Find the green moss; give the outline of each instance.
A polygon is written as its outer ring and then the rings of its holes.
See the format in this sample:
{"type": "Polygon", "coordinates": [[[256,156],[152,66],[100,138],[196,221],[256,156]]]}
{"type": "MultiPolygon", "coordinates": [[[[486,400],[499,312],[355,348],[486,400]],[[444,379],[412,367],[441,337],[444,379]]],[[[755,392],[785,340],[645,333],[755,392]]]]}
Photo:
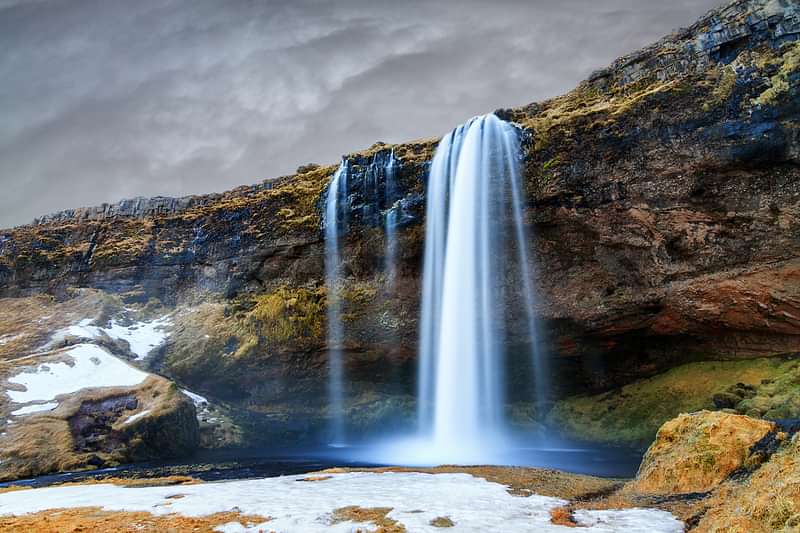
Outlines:
{"type": "Polygon", "coordinates": [[[765,380],[756,386],[754,395],[750,398],[745,398],[733,407],[740,413],[769,419],[800,418],[800,362],[792,361],[785,364],[781,373],[765,380]]]}
{"type": "Polygon", "coordinates": [[[729,66],[725,66],[721,68],[721,73],[714,81],[715,87],[711,93],[709,100],[703,104],[703,110],[706,112],[726,104],[735,90],[737,78],[736,72],[734,68],[729,66]]]}
{"type": "Polygon", "coordinates": [[[344,312],[341,318],[346,321],[352,321],[357,319],[364,315],[375,300],[378,291],[372,282],[367,281],[363,282],[351,283],[341,288],[340,294],[344,304],[344,312]]]}
{"type": "Polygon", "coordinates": [[[770,88],[766,90],[757,98],[756,102],[761,105],[774,105],[779,102],[781,98],[787,94],[791,88],[790,79],[793,74],[800,72],[800,43],[796,42],[786,47],[784,52],[779,61],[780,67],[776,75],[772,76],[770,80],[770,88]]]}
{"type": "Polygon", "coordinates": [[[686,364],[651,378],[639,381],[601,395],[574,397],[559,401],[548,415],[548,423],[571,437],[618,445],[645,446],[653,440],[658,429],[663,423],[681,413],[713,408],[712,396],[737,383],[755,385],[782,375],[798,363],[773,358],[737,361],[703,362],[686,364]]]}
{"type": "Polygon", "coordinates": [[[317,228],[320,224],[317,206],[320,196],[335,171],[335,167],[305,167],[306,172],[299,174],[279,185],[266,193],[266,197],[283,205],[276,213],[279,224],[283,229],[288,231],[317,228]]]}
{"type": "Polygon", "coordinates": [[[570,93],[543,103],[539,112],[532,116],[520,118],[521,124],[535,132],[534,150],[542,151],[553,145],[559,131],[568,136],[577,130],[590,131],[598,127],[605,127],[619,121],[621,117],[629,115],[658,95],[669,92],[674,93],[684,93],[691,90],[692,84],[685,80],[662,81],[652,78],[647,78],[604,92],[587,83],[582,84],[570,93]]]}

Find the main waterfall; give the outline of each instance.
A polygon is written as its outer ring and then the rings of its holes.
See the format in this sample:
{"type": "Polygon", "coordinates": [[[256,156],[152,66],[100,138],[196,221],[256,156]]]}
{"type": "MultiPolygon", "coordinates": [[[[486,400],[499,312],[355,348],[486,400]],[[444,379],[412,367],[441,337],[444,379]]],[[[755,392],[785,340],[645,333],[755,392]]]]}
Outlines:
{"type": "MultiPolygon", "coordinates": [[[[427,216],[419,357],[419,386],[418,411],[421,433],[431,439],[432,451],[448,461],[479,460],[486,457],[489,449],[502,445],[505,429],[505,300],[509,290],[510,277],[519,277],[512,286],[523,292],[524,312],[532,345],[537,346],[533,307],[532,278],[528,261],[519,170],[520,149],[518,129],[490,114],[475,118],[454,130],[439,143],[431,168],[427,196],[427,216]]],[[[534,366],[537,376],[543,371],[534,353],[534,366]]]]}
{"type": "MultiPolygon", "coordinates": [[[[424,264],[419,326],[417,434],[388,437],[372,447],[351,442],[350,458],[397,464],[507,463],[515,445],[506,419],[509,389],[517,399],[529,390],[536,391],[531,399],[540,407],[547,392],[547,375],[534,316],[535,300],[532,266],[529,260],[520,165],[522,154],[519,128],[491,114],[474,118],[441,139],[431,165],[427,183],[424,264]],[[509,357],[519,360],[520,356],[531,359],[532,375],[514,375],[514,389],[505,375],[509,357]]],[[[326,271],[328,283],[330,400],[332,443],[344,443],[344,384],[348,381],[343,372],[341,347],[343,336],[338,288],[340,277],[339,237],[347,231],[349,212],[366,221],[381,211],[379,206],[351,202],[359,196],[349,178],[357,176],[369,190],[363,197],[376,198],[378,173],[383,177],[386,193],[394,181],[394,157],[391,153],[376,175],[376,161],[350,169],[346,159],[331,182],[326,202],[326,271]]],[[[388,284],[394,284],[396,208],[387,198],[383,201],[386,238],[385,271],[388,284]]]]}

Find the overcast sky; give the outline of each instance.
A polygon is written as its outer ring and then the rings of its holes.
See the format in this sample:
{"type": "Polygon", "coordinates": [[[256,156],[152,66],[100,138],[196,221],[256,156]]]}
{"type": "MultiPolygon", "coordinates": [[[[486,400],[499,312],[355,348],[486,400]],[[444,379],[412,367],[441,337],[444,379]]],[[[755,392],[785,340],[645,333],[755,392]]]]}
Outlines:
{"type": "Polygon", "coordinates": [[[471,116],[547,98],[568,91],[591,72],[681,26],[687,26],[721,0],[393,0],[279,1],[235,0],[0,0],[0,228],[25,223],[44,213],[138,196],[181,195],[219,191],[292,172],[301,163],[335,163],[341,154],[362,149],[377,141],[393,142],[440,135],[471,116]]]}

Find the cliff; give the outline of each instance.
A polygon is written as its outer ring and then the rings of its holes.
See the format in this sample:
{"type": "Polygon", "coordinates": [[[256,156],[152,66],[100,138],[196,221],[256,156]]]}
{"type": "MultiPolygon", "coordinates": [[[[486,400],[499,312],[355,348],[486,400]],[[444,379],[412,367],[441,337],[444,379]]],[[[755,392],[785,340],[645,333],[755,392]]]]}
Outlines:
{"type": "MultiPolygon", "coordinates": [[[[499,117],[516,122],[525,132],[526,221],[529,226],[541,317],[551,353],[555,401],[566,395],[602,393],[690,362],[792,355],[800,345],[800,56],[800,4],[794,0],[739,0],[712,12],[697,23],[597,72],[567,95],[521,108],[496,111],[499,117]]],[[[324,417],[326,357],[322,199],[335,166],[308,165],[294,175],[216,195],[175,199],[142,199],[44,216],[33,224],[0,232],[0,297],[21,298],[47,292],[65,300],[76,286],[108,291],[127,305],[143,305],[152,299],[179,310],[168,343],[148,367],[239,410],[242,423],[266,440],[312,435],[324,417]]],[[[419,300],[426,178],[436,141],[425,140],[391,146],[381,144],[345,157],[351,163],[351,225],[345,240],[346,364],[350,417],[364,431],[390,417],[403,421],[413,408],[413,378],[419,300]],[[391,288],[387,282],[383,214],[395,204],[401,207],[396,271],[391,288]],[[398,163],[394,188],[369,173],[369,165],[392,152],[398,163]]],[[[521,354],[528,341],[521,318],[510,314],[507,323],[521,354]]],[[[514,386],[515,414],[528,421],[530,391],[514,386]]],[[[528,361],[512,360],[522,375],[528,361]]],[[[715,390],[701,391],[710,400],[715,390]]]]}

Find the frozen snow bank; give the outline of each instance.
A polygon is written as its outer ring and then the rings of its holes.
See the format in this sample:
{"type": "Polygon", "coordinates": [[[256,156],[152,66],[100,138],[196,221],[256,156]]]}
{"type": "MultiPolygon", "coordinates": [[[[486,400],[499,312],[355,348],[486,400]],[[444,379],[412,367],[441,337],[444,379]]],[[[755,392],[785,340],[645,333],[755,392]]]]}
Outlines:
{"type": "Polygon", "coordinates": [[[26,391],[7,390],[6,392],[11,400],[16,403],[25,403],[54,400],[58,395],[72,393],[85,388],[135,386],[147,379],[148,374],[129,365],[113,356],[100,346],[89,344],[80,344],[72,347],[63,353],[73,361],[69,362],[41,363],[33,370],[26,371],[9,378],[8,382],[24,386],[26,391]]]}
{"type": "Polygon", "coordinates": [[[125,421],[123,425],[127,425],[132,423],[137,420],[150,414],[151,411],[152,410],[148,409],[132,415],[128,418],[125,421]]]}
{"type": "Polygon", "coordinates": [[[118,322],[112,321],[110,327],[102,329],[109,337],[127,341],[132,352],[136,355],[136,359],[140,360],[146,358],[150,351],[162,345],[166,339],[167,335],[164,329],[171,324],[170,314],[149,322],[137,322],[127,326],[123,326],[118,322]]]}
{"type": "MultiPolygon", "coordinates": [[[[463,474],[381,473],[360,472],[334,475],[320,481],[301,481],[305,476],[296,476],[183,486],[128,488],[111,485],[82,485],[17,491],[0,494],[0,514],[25,514],[49,509],[100,506],[107,511],[145,511],[157,515],[176,513],[193,517],[232,510],[272,517],[270,521],[248,529],[236,523],[225,524],[225,531],[348,532],[367,525],[350,522],[331,524],[331,513],[338,508],[353,505],[363,507],[392,507],[388,517],[402,523],[410,532],[441,532],[429,523],[435,518],[447,516],[456,524],[452,532],[512,531],[523,533],[570,532],[575,530],[550,523],[550,509],[567,503],[560,499],[541,496],[519,497],[510,495],[505,486],[463,474]]],[[[667,512],[655,510],[634,509],[614,511],[579,511],[578,518],[585,532],[678,533],[683,531],[683,524],[667,512]]]]}
{"type": "Polygon", "coordinates": [[[186,389],[182,389],[180,391],[190,398],[196,407],[201,407],[209,404],[208,400],[204,397],[198,394],[192,392],[186,389]]]}
{"type": "Polygon", "coordinates": [[[91,326],[93,319],[85,319],[56,333],[50,343],[51,346],[63,340],[68,336],[83,338],[96,339],[105,336],[115,340],[123,340],[128,342],[131,352],[135,355],[137,360],[144,359],[154,349],[162,345],[168,337],[165,330],[171,323],[171,315],[166,315],[148,322],[135,322],[127,326],[116,320],[111,320],[108,327],[91,326]]]}
{"type": "Polygon", "coordinates": [[[16,416],[20,416],[40,412],[50,411],[58,407],[58,402],[47,402],[49,403],[27,405],[12,412],[11,415],[16,416]]]}

